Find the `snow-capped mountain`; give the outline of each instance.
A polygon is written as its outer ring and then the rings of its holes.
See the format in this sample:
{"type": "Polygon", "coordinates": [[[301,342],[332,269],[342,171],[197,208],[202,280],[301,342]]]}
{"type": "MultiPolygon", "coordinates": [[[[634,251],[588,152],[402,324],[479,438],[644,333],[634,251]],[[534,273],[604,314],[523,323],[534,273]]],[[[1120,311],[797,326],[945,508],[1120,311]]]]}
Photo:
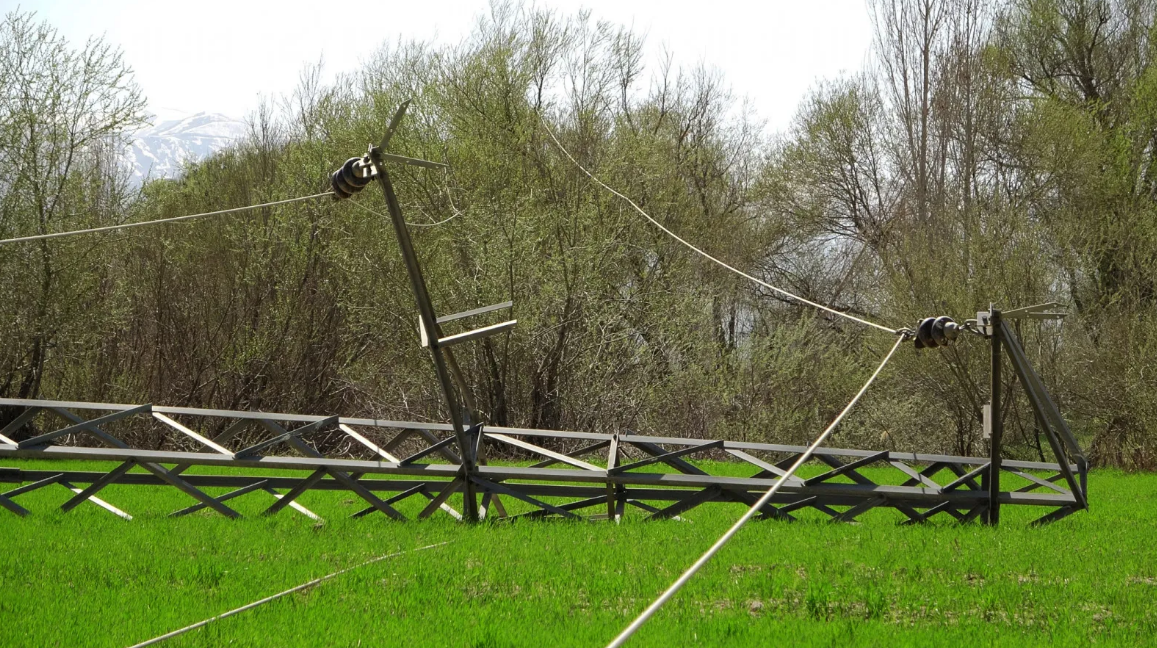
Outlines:
{"type": "Polygon", "coordinates": [[[231,144],[246,134],[248,129],[245,123],[220,114],[202,112],[181,118],[159,121],[153,126],[139,132],[126,154],[126,162],[131,166],[133,183],[139,185],[147,178],[151,179],[176,177],[180,172],[184,163],[198,161],[231,144]]]}

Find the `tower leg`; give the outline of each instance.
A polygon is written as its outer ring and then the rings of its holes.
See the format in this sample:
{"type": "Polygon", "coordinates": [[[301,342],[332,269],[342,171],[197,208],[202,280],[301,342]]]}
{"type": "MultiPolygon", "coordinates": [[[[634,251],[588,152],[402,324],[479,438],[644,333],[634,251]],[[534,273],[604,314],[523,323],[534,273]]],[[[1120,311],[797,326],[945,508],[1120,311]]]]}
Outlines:
{"type": "Polygon", "coordinates": [[[991,331],[991,363],[990,374],[991,414],[990,463],[986,483],[989,497],[985,518],[987,524],[995,526],[999,524],[1000,510],[1000,478],[1003,428],[1001,412],[1002,396],[1001,392],[1002,384],[1001,366],[1002,352],[1001,312],[991,307],[988,325],[991,331]]]}

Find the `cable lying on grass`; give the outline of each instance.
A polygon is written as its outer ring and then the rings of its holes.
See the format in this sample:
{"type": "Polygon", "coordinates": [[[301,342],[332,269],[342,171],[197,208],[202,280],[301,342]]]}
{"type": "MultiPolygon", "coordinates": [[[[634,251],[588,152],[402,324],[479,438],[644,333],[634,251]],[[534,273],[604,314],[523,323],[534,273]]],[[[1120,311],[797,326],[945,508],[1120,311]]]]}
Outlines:
{"type": "Polygon", "coordinates": [[[207,625],[212,622],[226,618],[252,609],[292,593],[302,591],[353,570],[391,558],[411,553],[440,547],[451,543],[453,541],[446,541],[409,550],[383,555],[353,566],[340,570],[278,593],[182,628],[131,646],[128,648],[140,648],[157,644],[161,642],[207,625]]]}
{"type": "Polygon", "coordinates": [[[686,584],[743,526],[749,520],[768,503],[780,488],[829,436],[850,411],[885,367],[901,344],[908,338],[908,334],[902,334],[872,375],[848,404],[831,423],[759,500],[665,591],[625,629],[607,645],[607,648],[619,648],[656,612],[686,584]]]}
{"type": "Polygon", "coordinates": [[[331,196],[333,191],[311,195],[254,205],[203,213],[186,215],[125,224],[29,236],[0,240],[0,245],[59,238],[77,235],[116,231],[150,225],[164,224],[185,221],[203,217],[235,213],[331,196]]]}

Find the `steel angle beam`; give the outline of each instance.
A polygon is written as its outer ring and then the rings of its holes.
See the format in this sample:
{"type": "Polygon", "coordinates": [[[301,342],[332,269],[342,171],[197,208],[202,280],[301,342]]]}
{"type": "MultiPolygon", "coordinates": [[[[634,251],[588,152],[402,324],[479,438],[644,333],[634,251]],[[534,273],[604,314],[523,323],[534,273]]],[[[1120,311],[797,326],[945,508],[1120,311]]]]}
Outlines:
{"type": "MultiPolygon", "coordinates": [[[[88,497],[87,501],[98,507],[126,520],[132,520],[133,516],[94,495],[88,497]]],[[[79,494],[83,491],[65,480],[60,480],[56,482],[65,488],[75,494],[79,494]]]]}
{"type": "MultiPolygon", "coordinates": [[[[31,483],[21,486],[0,494],[2,496],[10,498],[48,486],[66,478],[66,473],[55,473],[44,477],[31,483]]],[[[97,478],[87,480],[91,482],[103,475],[99,473],[97,478]]]]}
{"type": "Polygon", "coordinates": [[[121,464],[99,480],[95,481],[86,488],[80,491],[72,498],[66,502],[61,507],[62,511],[67,512],[94,495],[108,485],[114,482],[120,477],[129,471],[135,465],[135,461],[129,460],[121,464]]]}
{"type": "MultiPolygon", "coordinates": [[[[741,450],[733,449],[727,449],[726,452],[743,460],[761,469],[761,474],[773,474],[781,477],[787,474],[786,470],[767,462],[741,450]]],[[[802,485],[804,480],[792,474],[785,483],[785,485],[802,485]]]]}
{"type": "Polygon", "coordinates": [[[1052,512],[1035,520],[1030,524],[1033,526],[1040,526],[1054,522],[1064,518],[1081,509],[1077,506],[1066,506],[1058,508],[1052,512]]]}
{"type": "Polygon", "coordinates": [[[866,500],[850,508],[842,513],[829,521],[833,522],[852,522],[861,514],[871,509],[884,504],[886,499],[880,497],[866,500]]]}
{"type": "Polygon", "coordinates": [[[456,437],[452,436],[437,442],[418,452],[404,458],[397,462],[400,465],[410,465],[423,458],[441,450],[447,446],[457,442],[456,437]]]}
{"type": "MultiPolygon", "coordinates": [[[[348,436],[388,461],[397,463],[398,459],[389,453],[389,451],[378,446],[360,433],[344,423],[339,423],[337,427],[348,435],[348,436]]],[[[403,431],[396,436],[387,446],[391,446],[398,442],[398,437],[404,438],[409,435],[409,431],[403,431]]]]}
{"type": "Polygon", "coordinates": [[[1063,474],[1059,473],[1047,479],[1043,479],[1029,473],[1017,470],[1005,468],[1005,472],[1015,475],[1030,482],[1028,485],[1017,489],[1017,492],[1029,492],[1041,487],[1049,489],[1062,494],[1067,494],[1070,492],[1052,482],[1063,478],[1063,474]]]}
{"type": "Polygon", "coordinates": [[[302,494],[323,478],[328,472],[324,469],[318,469],[312,473],[299,484],[283,495],[274,492],[277,501],[262,513],[267,516],[275,514],[291,504],[302,494]]]}
{"type": "MultiPolygon", "coordinates": [[[[268,480],[262,480],[247,485],[219,496],[215,500],[220,503],[262,489],[268,482],[268,480]]],[[[169,514],[169,517],[179,517],[193,513],[207,508],[206,503],[199,503],[179,510],[169,514]]]]}
{"type": "Polygon", "coordinates": [[[689,447],[674,451],[665,452],[661,454],[655,455],[650,458],[624,465],[618,466],[608,472],[614,474],[619,474],[642,467],[662,462],[670,465],[677,459],[684,456],[704,451],[722,448],[724,442],[720,441],[716,441],[711,443],[703,445],[689,447]]]}
{"type": "MultiPolygon", "coordinates": [[[[325,419],[301,426],[291,431],[286,431],[278,425],[277,429],[282,431],[275,437],[250,446],[233,454],[237,458],[249,457],[260,453],[261,451],[284,442],[296,441],[301,435],[321,430],[324,427],[336,424],[339,417],[332,416],[325,419]]],[[[271,422],[262,421],[266,426],[275,425],[271,422]]]]}
{"type": "MultiPolygon", "coordinates": [[[[567,454],[558,453],[536,445],[509,436],[483,431],[484,436],[507,444],[528,451],[550,458],[553,462],[562,463],[585,470],[600,471],[604,469],[592,464],[573,458],[567,454]]],[[[600,443],[592,447],[593,448],[601,447],[600,443]]]]}
{"type": "Polygon", "coordinates": [[[214,441],[207,438],[160,412],[153,411],[152,416],[157,420],[189,437],[198,442],[202,445],[223,454],[232,455],[231,451],[214,441]]]}
{"type": "Polygon", "coordinates": [[[151,405],[141,405],[103,416],[90,420],[86,420],[66,427],[18,442],[17,446],[22,449],[40,445],[45,445],[50,441],[61,436],[82,431],[92,431],[91,428],[125,418],[136,414],[151,411],[151,405]]]}
{"type": "Polygon", "coordinates": [[[36,416],[44,408],[33,406],[28,407],[4,427],[0,432],[0,442],[12,445],[17,445],[17,442],[13,440],[8,436],[16,433],[36,416]]]}
{"type": "MultiPolygon", "coordinates": [[[[156,462],[138,461],[139,465],[164,481],[198,500],[206,503],[213,509],[230,518],[238,518],[240,514],[192,486],[156,462]]],[[[78,426],[95,435],[112,448],[114,452],[132,452],[128,445],[104,431],[95,420],[85,420],[68,410],[61,407],[50,407],[51,411],[73,422],[78,426]]],[[[138,413],[152,410],[151,404],[133,407],[118,413],[128,415],[126,412],[138,413]]],[[[92,498],[95,503],[102,504],[99,500],[92,498]]],[[[44,450],[51,450],[56,448],[51,446],[44,450]]],[[[137,457],[126,457],[125,459],[135,459],[137,457]]]]}
{"type": "Polygon", "coordinates": [[[29,511],[15,502],[6,495],[0,495],[0,506],[21,517],[24,517],[30,515],[29,511]]]}
{"type": "Polygon", "coordinates": [[[419,519],[423,519],[433,514],[439,507],[444,505],[451,495],[463,488],[463,481],[460,477],[455,479],[443,488],[437,497],[431,500],[427,506],[419,513],[419,519]]]}
{"type": "Polygon", "coordinates": [[[653,514],[646,519],[650,520],[667,519],[677,516],[690,510],[706,502],[712,501],[716,498],[721,496],[723,491],[717,486],[711,486],[690,497],[676,502],[665,508],[653,514]]]}
{"type": "Polygon", "coordinates": [[[142,463],[141,465],[164,481],[177,488],[216,511],[230,518],[237,518],[242,517],[239,513],[208,495],[177,476],[172,474],[156,463],[142,463]]]}
{"type": "MultiPolygon", "coordinates": [[[[878,462],[887,460],[888,452],[884,451],[871,456],[847,463],[842,463],[826,473],[804,480],[804,484],[809,486],[815,484],[822,483],[830,479],[856,471],[859,468],[878,462]]],[[[856,476],[865,480],[861,475],[855,472],[855,477],[849,475],[854,481],[856,476]]]]}
{"type": "Polygon", "coordinates": [[[629,441],[630,445],[640,449],[654,457],[664,457],[659,460],[673,467],[685,474],[707,476],[706,472],[698,468],[679,457],[670,456],[670,453],[654,443],[642,441],[629,441]]]}
{"type": "Polygon", "coordinates": [[[1068,313],[1060,312],[1048,312],[1052,309],[1058,308],[1063,305],[1058,302],[1049,302],[1000,312],[1003,319],[1016,319],[1020,318],[1039,319],[1058,319],[1066,317],[1068,313]]]}
{"type": "MultiPolygon", "coordinates": [[[[596,443],[586,446],[571,452],[565,453],[565,456],[573,459],[598,451],[611,445],[612,441],[600,441],[596,443]]],[[[537,463],[530,466],[530,468],[543,468],[548,467],[556,463],[562,462],[562,460],[550,458],[537,463]]]]}
{"type": "Polygon", "coordinates": [[[435,169],[449,169],[449,165],[441,163],[382,152],[378,153],[384,161],[398,163],[405,165],[412,166],[435,169]]]}
{"type": "Polygon", "coordinates": [[[567,510],[551,504],[547,503],[524,494],[513,488],[510,488],[502,484],[479,478],[473,478],[476,484],[485,489],[509,496],[535,506],[546,511],[560,515],[566,518],[578,519],[578,516],[567,510]]]}
{"type": "Polygon", "coordinates": [[[1086,494],[1069,464],[1070,458],[1075,459],[1083,477],[1087,461],[1080,447],[1040,378],[1030,364],[1014,333],[1007,323],[1001,322],[1001,337],[1010,359],[1037,418],[1041,422],[1060,469],[1074,494],[1083,508],[1087,508],[1086,494]]]}
{"type": "MultiPolygon", "coordinates": [[[[947,485],[943,486],[940,490],[942,492],[948,492],[953,490],[962,485],[973,483],[974,479],[988,472],[990,464],[985,464],[965,474],[960,476],[955,480],[947,485]]],[[[979,488],[974,488],[974,490],[982,490],[979,488]]]]}
{"type": "Polygon", "coordinates": [[[917,517],[908,519],[902,523],[906,525],[917,524],[925,522],[933,516],[948,509],[953,506],[953,502],[942,502],[942,503],[935,505],[920,513],[917,517]]]}
{"type": "Polygon", "coordinates": [[[461,343],[484,338],[511,330],[518,324],[516,319],[444,337],[431,336],[422,326],[422,347],[431,346],[437,348],[445,348],[461,343]]]}
{"type": "Polygon", "coordinates": [[[453,321],[499,310],[513,307],[513,301],[507,301],[502,303],[469,310],[454,314],[439,317],[435,320],[439,324],[447,323],[453,321]]]}
{"type": "MultiPolygon", "coordinates": [[[[572,512],[586,508],[603,505],[605,501],[603,497],[594,497],[585,499],[556,505],[556,508],[572,512]]],[[[503,516],[513,520],[523,518],[539,518],[551,514],[550,510],[540,508],[535,510],[512,516],[503,516]]]]}
{"type": "MultiPolygon", "coordinates": [[[[235,425],[243,425],[263,419],[284,422],[307,423],[322,420],[327,416],[263,412],[160,406],[153,405],[152,411],[164,414],[236,419],[235,425]]],[[[339,417],[339,423],[402,432],[418,433],[424,431],[448,432],[454,430],[451,424],[345,417],[339,417]]],[[[486,426],[487,431],[525,438],[535,437],[562,440],[584,440],[591,443],[610,440],[612,435],[607,433],[543,430],[497,426],[486,426]]],[[[107,411],[112,412],[139,406],[133,405],[0,398],[0,405],[13,406],[107,411]]],[[[949,462],[961,465],[978,465],[988,462],[989,458],[923,453],[915,453],[891,451],[888,455],[889,460],[923,464],[938,462],[949,462]]],[[[723,449],[729,452],[733,450],[796,454],[803,452],[806,447],[753,442],[724,441],[723,449]]],[[[621,443],[641,442],[651,444],[670,444],[684,447],[714,443],[710,440],[626,434],[620,435],[621,443]]],[[[873,455],[878,451],[824,447],[816,450],[815,456],[832,456],[856,459],[873,455]]],[[[1056,463],[1012,460],[1004,460],[1001,465],[1030,470],[1049,470],[1055,468],[1056,463]]],[[[214,441],[222,445],[228,440],[217,436],[214,441]]]]}
{"type": "MultiPolygon", "coordinates": [[[[396,495],[384,500],[384,504],[391,505],[404,500],[416,494],[424,494],[426,491],[426,484],[419,484],[408,489],[396,495]]],[[[352,518],[359,518],[369,514],[377,510],[374,506],[370,506],[351,515],[352,518]]]]}
{"type": "MultiPolygon", "coordinates": [[[[401,464],[400,460],[388,451],[412,434],[413,430],[404,430],[397,435],[387,444],[386,448],[379,447],[350,427],[345,424],[339,424],[339,428],[352,438],[373,451],[379,456],[391,462],[401,464]]],[[[392,504],[407,498],[414,493],[421,493],[429,499],[434,500],[435,496],[431,495],[425,485],[420,485],[412,488],[401,495],[385,500],[385,504],[392,504]]],[[[439,508],[458,520],[462,520],[462,515],[443,501],[439,503],[439,508]]],[[[377,509],[370,507],[357,513],[352,517],[361,517],[377,509]]]]}
{"type": "Polygon", "coordinates": [[[901,461],[892,460],[888,463],[894,467],[907,475],[909,480],[900,485],[907,486],[919,484],[937,491],[942,487],[930,478],[946,467],[944,463],[936,461],[918,472],[912,467],[901,461]]]}

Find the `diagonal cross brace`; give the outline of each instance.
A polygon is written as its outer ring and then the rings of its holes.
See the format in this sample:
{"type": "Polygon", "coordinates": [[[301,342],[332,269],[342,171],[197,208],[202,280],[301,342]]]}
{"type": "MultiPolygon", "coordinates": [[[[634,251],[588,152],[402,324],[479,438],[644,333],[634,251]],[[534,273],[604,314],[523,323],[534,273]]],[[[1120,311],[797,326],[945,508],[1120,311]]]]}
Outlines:
{"type": "MultiPolygon", "coordinates": [[[[549,458],[556,462],[591,471],[601,471],[602,469],[592,464],[573,458],[568,455],[552,451],[534,444],[511,437],[503,434],[484,432],[485,436],[502,442],[549,458]]],[[[603,442],[590,447],[595,449],[610,442],[603,442]]]]}
{"type": "Polygon", "coordinates": [[[6,436],[17,432],[40,412],[43,408],[33,406],[26,409],[0,431],[0,442],[12,445],[17,445],[17,442],[6,436]]]}
{"type": "MultiPolygon", "coordinates": [[[[577,458],[607,447],[611,444],[611,440],[605,440],[583,447],[571,452],[565,453],[567,457],[573,458],[577,458]]],[[[528,468],[541,468],[548,467],[556,463],[560,463],[560,460],[552,459],[547,459],[531,465],[528,468]]]]}
{"type": "Polygon", "coordinates": [[[397,462],[400,465],[409,465],[429,455],[439,451],[457,441],[457,437],[451,436],[432,445],[397,462]]]}
{"type": "MultiPolygon", "coordinates": [[[[761,469],[765,472],[781,477],[786,474],[786,470],[774,465],[746,452],[737,449],[725,448],[726,452],[743,460],[761,469]]],[[[793,474],[784,485],[789,486],[797,486],[802,485],[802,480],[793,474]]]]}
{"type": "Polygon", "coordinates": [[[949,492],[971,481],[975,478],[984,474],[989,470],[990,464],[986,463],[961,476],[941,489],[942,492],[949,492]]]}
{"type": "Polygon", "coordinates": [[[77,494],[61,506],[62,511],[66,512],[71,510],[94,495],[108,485],[114,482],[130,470],[135,464],[135,460],[128,460],[121,464],[104,476],[93,482],[86,488],[77,494]]]}
{"type": "Polygon", "coordinates": [[[156,412],[152,412],[152,416],[157,420],[191,438],[204,446],[226,455],[232,454],[228,449],[214,441],[203,436],[162,413],[156,412]]]}
{"type": "Polygon", "coordinates": [[[323,478],[327,473],[325,469],[320,469],[315,471],[287,493],[278,497],[277,501],[264,511],[263,515],[272,515],[282,510],[291,504],[302,494],[323,478]]]}
{"type": "MultiPolygon", "coordinates": [[[[224,494],[216,498],[216,501],[220,503],[249,493],[261,489],[269,482],[265,479],[250,484],[224,494]]],[[[169,517],[178,517],[190,514],[208,507],[205,503],[198,503],[169,514],[169,517]]]]}
{"type": "MultiPolygon", "coordinates": [[[[397,503],[417,494],[426,494],[426,484],[418,484],[396,495],[392,496],[384,501],[385,504],[390,505],[397,503]]],[[[352,518],[359,518],[369,514],[377,510],[374,506],[370,506],[349,516],[352,518]]]]}
{"type": "MultiPolygon", "coordinates": [[[[400,521],[406,521],[406,517],[398,511],[378,498],[370,491],[360,484],[346,472],[326,468],[326,472],[375,508],[393,519],[400,521]]],[[[282,427],[271,421],[261,420],[262,424],[271,430],[282,433],[281,437],[305,456],[313,458],[324,458],[324,456],[302,441],[298,435],[287,435],[282,427]]],[[[337,417],[331,417],[318,422],[319,423],[332,420],[336,421],[337,417]]]]}
{"type": "MultiPolygon", "coordinates": [[[[225,442],[244,427],[250,421],[246,419],[241,419],[228,427],[224,432],[215,439],[211,440],[161,413],[153,412],[153,417],[218,453],[236,458],[232,452],[218,442],[225,442]]],[[[262,480],[259,486],[250,485],[214,499],[219,503],[252,491],[259,488],[279,500],[284,497],[276,491],[266,485],[268,480],[262,480]]],[[[288,505],[303,515],[312,519],[321,521],[320,517],[291,498],[288,505]]],[[[172,515],[184,515],[204,508],[207,504],[199,504],[176,512],[172,515]]],[[[175,475],[180,473],[188,468],[189,464],[183,464],[174,467],[170,472],[175,475]]]]}
{"type": "MultiPolygon", "coordinates": [[[[337,424],[339,416],[332,416],[324,419],[303,425],[291,431],[286,431],[278,426],[282,431],[278,436],[258,443],[241,450],[233,454],[234,458],[246,458],[259,454],[261,451],[284,442],[289,442],[304,434],[316,431],[328,426],[337,424]]],[[[273,424],[269,422],[261,421],[268,426],[273,424]]]]}
{"type": "Polygon", "coordinates": [[[678,501],[646,518],[648,520],[656,520],[672,518],[692,509],[703,503],[710,501],[714,499],[722,494],[722,489],[717,485],[712,485],[684,499],[678,501]]]}
{"type": "Polygon", "coordinates": [[[519,492],[502,484],[475,477],[474,479],[475,483],[485,489],[501,493],[520,500],[552,513],[558,514],[564,517],[572,519],[579,519],[579,516],[567,510],[547,503],[519,492]]]}
{"type": "MultiPolygon", "coordinates": [[[[240,514],[178,477],[176,473],[168,470],[159,464],[150,462],[143,462],[138,464],[168,484],[175,487],[220,513],[230,518],[240,518],[240,514]]],[[[95,422],[99,419],[85,420],[68,410],[61,408],[52,408],[53,412],[101,438],[106,444],[119,449],[129,449],[128,445],[104,431],[95,422]]],[[[151,404],[134,409],[151,408],[151,404]]]]}
{"type": "MultiPolygon", "coordinates": [[[[808,486],[824,482],[830,479],[858,469],[876,462],[887,460],[889,453],[888,451],[883,451],[861,459],[840,465],[825,473],[804,480],[804,484],[808,486]]],[[[853,481],[858,481],[852,476],[853,481]]]]}
{"type": "MultiPolygon", "coordinates": [[[[690,465],[678,458],[703,451],[722,448],[725,441],[719,440],[704,444],[691,446],[676,451],[664,452],[643,460],[621,466],[608,470],[608,474],[618,474],[641,467],[658,463],[667,463],[681,469],[674,461],[678,459],[680,463],[690,465]]],[[[645,448],[648,452],[652,451],[645,448]]]]}
{"type": "MultiPolygon", "coordinates": [[[[339,423],[338,427],[349,436],[388,461],[394,463],[400,463],[399,459],[390,453],[391,446],[410,436],[411,430],[404,430],[394,437],[384,448],[378,446],[351,427],[343,423],[339,423]]],[[[441,502],[439,507],[457,520],[461,520],[463,516],[445,502],[441,502]]],[[[360,517],[376,509],[371,507],[353,515],[355,517],[360,517]]],[[[432,501],[435,497],[423,488],[418,491],[432,501]]],[[[406,498],[390,498],[385,501],[388,505],[406,498]]]]}
{"type": "Polygon", "coordinates": [[[0,495],[0,507],[7,509],[18,516],[23,517],[30,515],[30,512],[9,498],[4,495],[0,495]]]}
{"type": "Polygon", "coordinates": [[[139,413],[150,412],[153,405],[146,404],[111,413],[91,420],[81,420],[73,425],[23,440],[17,444],[18,448],[23,449],[39,445],[43,445],[56,438],[69,434],[82,431],[90,431],[97,426],[116,421],[139,413]]]}

